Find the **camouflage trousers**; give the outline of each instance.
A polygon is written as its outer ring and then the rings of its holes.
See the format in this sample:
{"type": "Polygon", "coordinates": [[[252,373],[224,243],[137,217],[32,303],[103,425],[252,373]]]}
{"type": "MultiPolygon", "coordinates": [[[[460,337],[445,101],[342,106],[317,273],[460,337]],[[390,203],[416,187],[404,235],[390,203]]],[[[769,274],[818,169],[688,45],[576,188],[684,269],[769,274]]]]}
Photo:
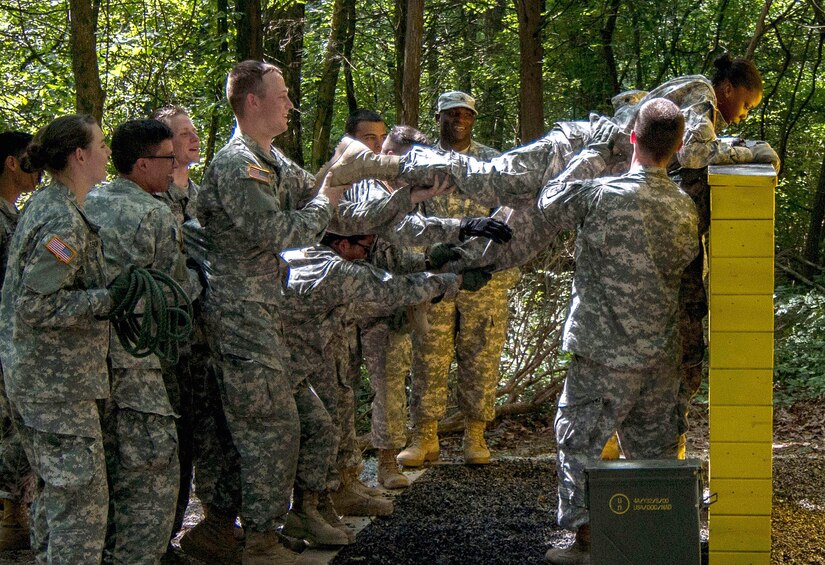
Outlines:
{"type": "MultiPolygon", "coordinates": [[[[166,550],[172,529],[179,489],[180,467],[178,457],[178,441],[174,416],[141,411],[119,403],[115,400],[106,400],[103,414],[103,429],[109,484],[109,521],[103,562],[123,564],[157,563],[166,550]]],[[[142,369],[116,369],[119,379],[138,379],[142,369]]]]}
{"type": "Polygon", "coordinates": [[[108,502],[108,490],[99,410],[97,401],[90,400],[61,404],[25,404],[12,406],[14,424],[17,428],[20,440],[37,479],[37,491],[30,510],[31,542],[37,563],[62,564],[97,563],[101,560],[106,535],[108,502]],[[37,414],[39,423],[54,422],[39,429],[26,425],[27,414],[37,414]]]}
{"type": "Polygon", "coordinates": [[[300,464],[302,474],[299,485],[307,490],[322,490],[326,479],[326,468],[313,472],[308,466],[321,464],[308,455],[302,461],[298,454],[302,443],[315,455],[324,451],[310,446],[329,441],[332,431],[332,424],[319,398],[305,380],[293,388],[284,371],[271,368],[253,360],[224,354],[221,364],[220,381],[224,412],[234,448],[238,455],[236,462],[239,467],[241,502],[240,514],[246,527],[259,532],[273,531],[282,524],[288,511],[294,482],[300,464]]]}
{"type": "Polygon", "coordinates": [[[350,335],[346,334],[335,337],[323,353],[323,359],[306,361],[319,363],[317,369],[310,378],[311,384],[329,415],[332,431],[330,438],[331,451],[326,465],[327,475],[325,489],[335,492],[340,486],[340,469],[358,466],[357,441],[355,430],[355,401],[351,376],[352,364],[350,354],[350,335]]]}
{"type": "Polygon", "coordinates": [[[372,404],[371,431],[372,445],[378,449],[402,449],[406,442],[406,417],[407,411],[406,378],[410,370],[412,359],[412,350],[410,332],[405,330],[397,331],[390,327],[389,318],[382,318],[362,327],[361,335],[363,356],[369,375],[370,383],[374,396],[372,404]]]}
{"type": "Polygon", "coordinates": [[[2,370],[0,370],[0,499],[9,499],[18,504],[30,502],[35,482],[34,476],[12,420],[11,412],[3,383],[2,370]]]}
{"type": "Polygon", "coordinates": [[[568,370],[555,421],[555,429],[558,449],[557,464],[559,500],[558,523],[562,528],[575,529],[589,522],[585,501],[585,467],[590,463],[598,461],[603,447],[614,433],[618,433],[621,448],[628,459],[676,458],[678,442],[676,401],[679,385],[677,363],[636,371],[612,369],[575,354],[568,370]]]}
{"type": "Polygon", "coordinates": [[[457,398],[459,408],[466,418],[490,422],[495,416],[495,396],[502,350],[506,339],[508,312],[507,290],[514,284],[514,270],[497,273],[487,286],[476,292],[460,291],[454,301],[443,301],[429,306],[427,316],[429,331],[423,335],[413,334],[413,351],[411,414],[413,426],[423,421],[440,420],[446,413],[448,376],[454,355],[457,366],[457,398]]]}

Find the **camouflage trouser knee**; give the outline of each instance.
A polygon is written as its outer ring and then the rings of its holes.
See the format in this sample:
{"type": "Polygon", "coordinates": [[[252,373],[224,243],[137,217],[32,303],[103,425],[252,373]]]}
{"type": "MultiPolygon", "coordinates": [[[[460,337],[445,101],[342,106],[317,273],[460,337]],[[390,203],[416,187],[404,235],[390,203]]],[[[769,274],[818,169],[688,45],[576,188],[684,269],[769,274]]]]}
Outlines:
{"type": "Polygon", "coordinates": [[[272,531],[282,524],[287,513],[296,472],[300,439],[300,423],[291,385],[283,371],[269,367],[251,359],[226,354],[222,356],[220,376],[224,412],[238,458],[242,502],[240,512],[245,525],[252,530],[261,532],[272,531]]]}
{"type": "Polygon", "coordinates": [[[2,375],[2,370],[0,370],[0,499],[9,499],[19,504],[30,502],[33,493],[35,478],[13,423],[10,409],[3,384],[2,375]]]}
{"type": "Polygon", "coordinates": [[[110,508],[104,562],[121,564],[157,563],[167,548],[174,520],[179,488],[180,469],[178,457],[178,443],[174,416],[149,413],[118,406],[115,401],[108,400],[104,408],[103,428],[110,493],[110,508]]]}
{"type": "Polygon", "coordinates": [[[598,461],[603,447],[609,438],[617,431],[622,449],[628,459],[676,458],[678,444],[676,399],[679,383],[676,363],[635,371],[612,369],[574,354],[566,377],[555,421],[555,429],[558,448],[557,465],[559,498],[558,523],[562,528],[575,529],[589,521],[585,500],[585,468],[587,464],[598,461]]]}
{"type": "Polygon", "coordinates": [[[440,419],[446,414],[447,383],[450,366],[454,353],[457,364],[457,397],[460,410],[468,419],[490,421],[495,417],[495,393],[498,380],[501,355],[506,337],[508,310],[507,290],[514,284],[512,270],[495,275],[488,285],[477,292],[460,291],[454,302],[443,301],[429,307],[428,317],[429,331],[423,336],[415,335],[413,346],[413,372],[411,412],[413,423],[440,419]]]}
{"type": "MultiPolygon", "coordinates": [[[[108,506],[108,492],[103,444],[97,403],[93,401],[78,401],[55,410],[61,414],[75,414],[79,416],[76,420],[68,422],[59,417],[55,419],[55,430],[73,431],[72,434],[38,430],[26,425],[24,417],[13,406],[13,416],[21,442],[37,479],[37,491],[31,511],[32,548],[38,563],[70,564],[85,563],[97,563],[101,560],[106,533],[108,506]]],[[[20,412],[36,411],[49,414],[54,406],[46,403],[40,405],[30,404],[20,412]]]]}
{"type": "Polygon", "coordinates": [[[372,405],[371,436],[373,447],[380,449],[402,449],[406,442],[406,378],[411,366],[411,343],[410,334],[406,331],[399,332],[391,329],[387,319],[382,319],[362,329],[362,349],[374,396],[372,405]]]}
{"type": "Polygon", "coordinates": [[[336,432],[331,419],[323,403],[311,386],[305,380],[298,384],[294,394],[297,409],[300,420],[300,445],[295,482],[297,486],[306,491],[321,491],[327,488],[328,469],[336,453],[338,446],[336,432]]]}

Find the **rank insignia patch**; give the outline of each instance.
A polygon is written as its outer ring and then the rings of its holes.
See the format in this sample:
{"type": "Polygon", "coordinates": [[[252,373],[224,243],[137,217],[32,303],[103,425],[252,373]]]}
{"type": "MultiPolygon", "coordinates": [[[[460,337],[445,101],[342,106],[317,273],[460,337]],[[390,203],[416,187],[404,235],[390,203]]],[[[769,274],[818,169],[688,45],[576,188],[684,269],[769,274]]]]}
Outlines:
{"type": "Polygon", "coordinates": [[[77,255],[76,251],[63,242],[58,236],[53,236],[46,245],[46,249],[50,252],[60,261],[68,265],[77,255]]]}
{"type": "Polygon", "coordinates": [[[259,181],[259,182],[268,183],[272,180],[272,173],[265,169],[256,166],[252,164],[248,164],[247,168],[247,172],[248,178],[259,181]]]}

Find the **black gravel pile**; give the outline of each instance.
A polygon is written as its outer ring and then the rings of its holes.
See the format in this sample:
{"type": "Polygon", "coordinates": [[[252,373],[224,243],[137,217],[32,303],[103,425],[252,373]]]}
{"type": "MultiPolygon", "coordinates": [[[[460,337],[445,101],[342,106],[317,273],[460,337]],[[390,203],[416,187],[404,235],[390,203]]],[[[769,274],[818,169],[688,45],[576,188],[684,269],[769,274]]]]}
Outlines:
{"type": "Polygon", "coordinates": [[[395,498],[395,511],[391,516],[378,519],[358,534],[356,543],[341,550],[332,563],[337,564],[355,563],[400,565],[409,564],[444,565],[451,564],[515,564],[544,563],[543,556],[551,544],[564,543],[570,534],[557,529],[554,523],[557,502],[555,466],[552,462],[520,461],[496,461],[487,466],[435,465],[402,494],[395,498]]]}

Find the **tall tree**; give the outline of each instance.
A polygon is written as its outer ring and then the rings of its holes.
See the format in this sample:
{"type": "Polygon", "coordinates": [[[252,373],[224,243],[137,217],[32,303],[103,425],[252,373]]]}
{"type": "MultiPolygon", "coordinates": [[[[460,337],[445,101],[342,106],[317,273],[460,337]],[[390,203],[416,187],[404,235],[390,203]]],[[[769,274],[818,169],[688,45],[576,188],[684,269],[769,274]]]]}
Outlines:
{"type": "Polygon", "coordinates": [[[313,170],[317,170],[329,156],[330,135],[334,108],[334,101],[342,55],[342,48],[346,40],[346,35],[349,28],[347,16],[351,11],[348,5],[356,0],[335,0],[333,4],[329,38],[324,56],[322,70],[319,82],[316,102],[317,114],[314,122],[310,164],[313,170]]]}
{"type": "Polygon", "coordinates": [[[285,5],[277,3],[268,11],[266,20],[270,22],[265,38],[265,56],[276,63],[282,70],[286,85],[289,90],[290,97],[297,110],[290,113],[288,130],[275,139],[275,143],[283,152],[302,167],[304,163],[301,120],[301,77],[303,61],[305,10],[305,2],[292,1],[285,5]]]}
{"type": "Polygon", "coordinates": [[[393,78],[393,95],[395,111],[395,121],[399,123],[403,122],[403,110],[404,106],[403,99],[404,65],[406,38],[407,0],[395,0],[392,23],[394,32],[395,60],[395,66],[393,78]]]}
{"type": "Polygon", "coordinates": [[[97,11],[90,0],[70,0],[70,36],[72,68],[75,82],[76,108],[78,113],[90,114],[100,123],[102,119],[105,95],[101,86],[97,56],[96,43],[97,11]]]}
{"type": "MultiPolygon", "coordinates": [[[[211,88],[212,88],[213,105],[210,114],[205,155],[205,163],[208,164],[214,155],[216,150],[216,142],[218,129],[220,121],[221,110],[224,102],[224,91],[225,77],[224,80],[216,81],[211,88]]],[[[217,34],[221,39],[218,47],[219,53],[225,54],[229,52],[228,35],[229,30],[228,23],[228,17],[229,7],[228,0],[216,0],[217,13],[215,23],[217,34]]]]}
{"type": "Polygon", "coordinates": [[[520,138],[518,142],[525,143],[537,138],[545,132],[544,124],[542,67],[544,54],[542,39],[544,0],[515,0],[519,24],[520,64],[519,114],[519,130],[520,138]]]}
{"type": "Polygon", "coordinates": [[[401,123],[417,128],[419,123],[420,88],[421,68],[421,48],[423,32],[424,10],[424,0],[407,0],[407,11],[404,54],[404,66],[402,94],[402,116],[401,123]]]}
{"type": "Polygon", "coordinates": [[[260,0],[236,0],[236,10],[238,15],[237,24],[237,43],[236,48],[239,60],[253,59],[258,60],[263,60],[263,38],[261,12],[261,4],[260,0]]]}

